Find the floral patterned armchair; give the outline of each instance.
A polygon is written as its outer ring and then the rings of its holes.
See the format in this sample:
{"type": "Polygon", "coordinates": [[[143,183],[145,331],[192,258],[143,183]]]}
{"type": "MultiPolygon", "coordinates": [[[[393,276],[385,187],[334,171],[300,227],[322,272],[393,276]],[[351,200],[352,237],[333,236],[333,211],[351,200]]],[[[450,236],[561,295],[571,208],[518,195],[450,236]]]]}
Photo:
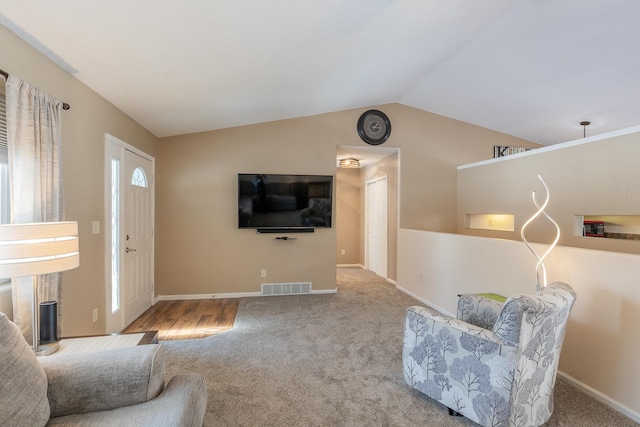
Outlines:
{"type": "Polygon", "coordinates": [[[407,311],[404,331],[403,360],[404,378],[407,384],[464,416],[483,426],[540,426],[548,420],[553,410],[553,393],[560,354],[568,318],[576,296],[570,285],[558,282],[548,286],[535,295],[520,295],[509,298],[503,303],[486,296],[491,294],[463,294],[458,301],[457,319],[444,316],[424,307],[412,306],[407,311]]]}

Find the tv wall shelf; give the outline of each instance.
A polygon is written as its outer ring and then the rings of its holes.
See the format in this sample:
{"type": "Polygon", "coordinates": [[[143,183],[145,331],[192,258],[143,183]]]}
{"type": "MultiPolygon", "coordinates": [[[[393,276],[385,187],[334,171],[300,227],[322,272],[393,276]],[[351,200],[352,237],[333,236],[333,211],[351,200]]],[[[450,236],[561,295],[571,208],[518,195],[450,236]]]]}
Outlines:
{"type": "Polygon", "coordinates": [[[270,233],[274,234],[289,233],[312,233],[316,230],[312,227],[293,227],[275,228],[268,227],[270,228],[256,228],[257,233],[270,233]]]}

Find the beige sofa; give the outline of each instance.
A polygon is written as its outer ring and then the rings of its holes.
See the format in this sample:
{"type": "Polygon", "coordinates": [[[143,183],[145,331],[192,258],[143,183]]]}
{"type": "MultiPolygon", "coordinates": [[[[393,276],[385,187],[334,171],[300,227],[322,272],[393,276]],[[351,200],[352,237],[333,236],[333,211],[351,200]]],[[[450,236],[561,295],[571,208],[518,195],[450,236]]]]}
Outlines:
{"type": "Polygon", "coordinates": [[[0,312],[0,426],[92,426],[202,426],[207,400],[206,386],[204,376],[197,374],[176,375],[165,386],[165,359],[163,346],[156,344],[101,351],[95,353],[62,355],[37,358],[17,328],[4,314],[0,312]]]}

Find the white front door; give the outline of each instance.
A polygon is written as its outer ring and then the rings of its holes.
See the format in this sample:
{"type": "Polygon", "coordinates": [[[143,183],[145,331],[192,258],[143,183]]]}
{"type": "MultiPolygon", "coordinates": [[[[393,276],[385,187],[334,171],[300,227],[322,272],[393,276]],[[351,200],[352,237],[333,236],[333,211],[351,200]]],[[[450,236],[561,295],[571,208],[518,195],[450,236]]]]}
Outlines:
{"type": "Polygon", "coordinates": [[[366,259],[367,268],[382,277],[387,278],[387,261],[388,217],[387,212],[388,206],[388,181],[386,177],[377,178],[366,182],[365,192],[366,202],[366,241],[365,246],[367,254],[366,259]]]}
{"type": "Polygon", "coordinates": [[[105,193],[106,295],[106,331],[110,333],[121,331],[147,309],[152,305],[154,293],[154,239],[153,235],[154,223],[154,158],[111,135],[106,135],[105,193]]]}
{"type": "Polygon", "coordinates": [[[152,305],[153,293],[153,243],[152,206],[153,177],[151,161],[126,149],[124,162],[125,180],[123,188],[123,225],[122,229],[124,236],[121,246],[124,251],[122,295],[125,325],[128,325],[152,305]]]}

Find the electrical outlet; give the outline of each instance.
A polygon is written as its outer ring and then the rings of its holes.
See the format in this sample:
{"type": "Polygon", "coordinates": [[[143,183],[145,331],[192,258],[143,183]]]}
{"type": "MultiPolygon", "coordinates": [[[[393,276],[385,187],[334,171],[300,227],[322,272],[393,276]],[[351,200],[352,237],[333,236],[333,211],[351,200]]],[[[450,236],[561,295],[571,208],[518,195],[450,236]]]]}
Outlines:
{"type": "Polygon", "coordinates": [[[265,269],[261,269],[261,277],[267,277],[267,270],[265,269]]]}
{"type": "Polygon", "coordinates": [[[344,249],[341,250],[341,255],[345,255],[346,254],[346,250],[344,249]]]}
{"type": "Polygon", "coordinates": [[[93,221],[92,224],[92,233],[95,234],[99,234],[100,232],[100,221],[93,221]]]}
{"type": "Polygon", "coordinates": [[[98,308],[94,308],[93,311],[93,321],[94,323],[98,321],[98,308]]]}

